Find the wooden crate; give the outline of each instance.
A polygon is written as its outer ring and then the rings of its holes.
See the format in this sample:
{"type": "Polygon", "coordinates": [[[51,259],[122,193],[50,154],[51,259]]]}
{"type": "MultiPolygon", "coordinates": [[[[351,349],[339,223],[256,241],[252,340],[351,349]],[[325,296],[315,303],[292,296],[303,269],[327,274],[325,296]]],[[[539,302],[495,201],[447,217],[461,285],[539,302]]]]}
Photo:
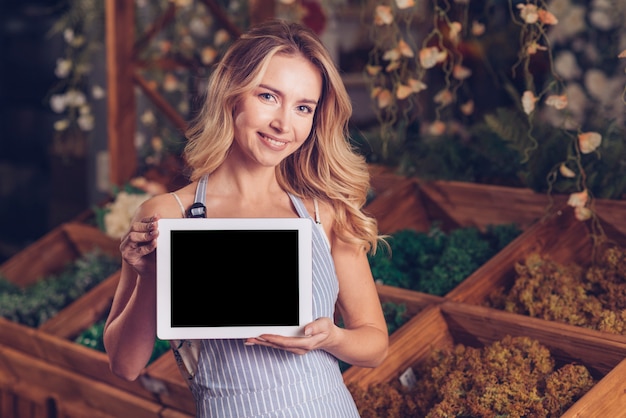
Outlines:
{"type": "MultiPolygon", "coordinates": [[[[496,289],[503,288],[505,292],[512,287],[516,275],[514,267],[516,262],[523,262],[528,255],[536,252],[549,257],[554,261],[562,264],[573,263],[585,267],[591,263],[592,259],[594,241],[592,237],[591,221],[582,222],[575,219],[572,208],[566,206],[561,210],[537,223],[525,231],[511,243],[445,296],[451,300],[474,304],[485,304],[490,294],[496,289]]],[[[602,227],[608,239],[622,246],[626,246],[626,236],[615,228],[609,223],[600,218],[598,222],[602,227]]]]}
{"type": "Polygon", "coordinates": [[[0,273],[10,281],[23,287],[32,284],[45,275],[56,274],[65,268],[67,264],[72,262],[81,256],[97,248],[112,256],[119,256],[119,242],[107,236],[95,227],[78,223],[71,222],[58,226],[14,256],[0,266],[0,273]]]}
{"type": "MultiPolygon", "coordinates": [[[[55,409],[63,411],[66,404],[68,410],[76,411],[80,405],[84,411],[93,411],[92,415],[82,415],[86,418],[105,416],[117,417],[150,418],[159,417],[163,406],[156,402],[132,394],[124,390],[84,376],[33,357],[12,348],[0,345],[0,355],[10,367],[9,371],[3,370],[0,374],[5,376],[10,375],[15,385],[21,385],[43,394],[48,398],[55,400],[55,409]]],[[[78,415],[67,414],[77,418],[78,415]]]]}
{"type": "Polygon", "coordinates": [[[389,355],[381,365],[374,369],[354,367],[344,373],[344,382],[366,388],[375,383],[385,383],[397,378],[408,368],[424,360],[431,354],[433,349],[451,347],[456,344],[478,347],[495,342],[506,336],[526,336],[537,340],[548,348],[556,361],[566,363],[577,362],[586,366],[599,381],[593,389],[568,410],[568,416],[599,416],[582,414],[582,411],[593,411],[602,410],[606,417],[622,417],[626,408],[626,382],[623,378],[623,362],[626,355],[626,342],[617,336],[605,336],[591,330],[578,329],[538,319],[525,317],[484,307],[455,302],[448,300],[440,304],[430,306],[397,331],[389,350],[389,355]]]}
{"type": "MultiPolygon", "coordinates": [[[[43,277],[59,273],[71,263],[80,257],[97,248],[110,255],[119,257],[119,243],[107,236],[95,227],[74,223],[66,223],[54,229],[4,263],[0,268],[0,273],[10,281],[20,286],[24,287],[32,284],[43,277]]],[[[0,343],[17,349],[38,358],[46,358],[47,347],[40,344],[38,331],[34,329],[8,320],[0,317],[0,343]]],[[[67,328],[63,331],[78,332],[75,328],[69,328],[66,323],[59,323],[60,318],[55,318],[51,320],[50,329],[59,328],[67,328]]],[[[75,322],[91,319],[77,314],[75,310],[70,310],[65,317],[75,322]]],[[[91,290],[106,286],[102,284],[91,290]]],[[[48,328],[47,324],[42,324],[42,328],[48,328]]],[[[110,278],[109,283],[115,280],[110,278]]]]}

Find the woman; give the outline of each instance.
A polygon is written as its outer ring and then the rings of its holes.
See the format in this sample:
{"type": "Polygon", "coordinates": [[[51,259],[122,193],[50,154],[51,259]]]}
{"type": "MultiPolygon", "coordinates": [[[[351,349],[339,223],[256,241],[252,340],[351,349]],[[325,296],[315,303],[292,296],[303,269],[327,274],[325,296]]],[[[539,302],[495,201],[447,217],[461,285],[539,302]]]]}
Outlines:
{"type": "MultiPolygon", "coordinates": [[[[375,251],[379,239],[375,220],[362,213],[370,181],[364,159],[353,151],[347,139],[347,124],[352,111],[348,94],[327,50],[312,31],[295,23],[272,20],[253,28],[233,43],[211,76],[204,107],[189,130],[184,156],[191,170],[190,184],[175,192],[158,195],[145,202],[138,210],[120,247],[123,258],[122,274],[105,329],[104,341],[113,373],[128,380],[136,379],[149,360],[155,342],[155,250],[159,219],[188,217],[198,188],[206,193],[203,209],[192,216],[221,217],[307,217],[318,226],[313,231],[313,322],[305,326],[305,338],[263,335],[243,340],[210,340],[173,342],[174,352],[193,392],[199,417],[358,417],[358,412],[342,378],[337,359],[359,366],[376,367],[387,354],[388,338],[386,325],[367,259],[367,251],[375,251]],[[341,328],[334,324],[335,306],[344,323],[341,328]]],[[[211,288],[199,281],[198,290],[211,288]]]]}

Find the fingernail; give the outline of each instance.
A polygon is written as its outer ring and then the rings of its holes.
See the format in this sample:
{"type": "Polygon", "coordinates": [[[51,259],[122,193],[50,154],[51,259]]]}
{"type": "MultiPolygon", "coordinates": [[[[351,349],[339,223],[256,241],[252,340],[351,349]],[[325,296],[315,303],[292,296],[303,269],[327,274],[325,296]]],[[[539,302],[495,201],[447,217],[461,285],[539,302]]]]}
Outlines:
{"type": "Polygon", "coordinates": [[[252,342],[244,342],[244,345],[247,346],[253,346],[256,345],[252,342]]]}

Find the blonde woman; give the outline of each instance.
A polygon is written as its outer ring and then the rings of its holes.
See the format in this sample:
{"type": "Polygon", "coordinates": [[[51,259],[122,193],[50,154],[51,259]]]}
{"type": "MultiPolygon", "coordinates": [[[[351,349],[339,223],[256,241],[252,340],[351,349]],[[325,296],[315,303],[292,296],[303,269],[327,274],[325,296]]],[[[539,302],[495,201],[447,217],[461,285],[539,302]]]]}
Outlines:
{"type": "MultiPolygon", "coordinates": [[[[365,161],[349,146],[347,127],[352,110],[349,96],[327,50],[313,31],[294,23],[272,20],[254,27],[235,41],[211,75],[203,109],[187,132],[188,142],[184,155],[190,170],[190,184],[177,191],[156,196],[142,204],[120,246],[123,259],[122,274],[105,330],[105,344],[113,372],[128,380],[136,379],[149,360],[155,342],[156,243],[159,219],[195,216],[238,218],[301,217],[312,219],[313,227],[313,321],[305,326],[305,337],[265,335],[239,340],[201,340],[172,342],[174,353],[195,397],[198,417],[278,417],[345,418],[360,416],[343,380],[337,360],[364,367],[376,367],[386,356],[388,344],[387,329],[366,254],[375,250],[379,240],[376,222],[362,211],[370,181],[365,161]],[[194,205],[197,188],[207,196],[201,205],[194,205]],[[336,308],[344,323],[340,328],[334,322],[336,308]]],[[[207,254],[207,271],[198,273],[198,291],[211,291],[204,281],[218,274],[210,270],[210,254],[207,254]]],[[[281,263],[280,248],[276,248],[276,263],[281,263]]]]}

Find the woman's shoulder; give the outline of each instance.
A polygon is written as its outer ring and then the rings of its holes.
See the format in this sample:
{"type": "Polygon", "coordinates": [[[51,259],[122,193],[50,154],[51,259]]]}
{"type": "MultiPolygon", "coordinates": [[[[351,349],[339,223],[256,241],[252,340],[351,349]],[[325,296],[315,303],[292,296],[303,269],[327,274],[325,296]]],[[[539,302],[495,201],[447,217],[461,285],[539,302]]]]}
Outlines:
{"type": "Polygon", "coordinates": [[[136,216],[142,218],[157,215],[161,218],[179,218],[184,217],[185,210],[193,201],[195,188],[193,190],[190,184],[174,191],[158,194],[144,201],[138,209],[136,216]]]}

